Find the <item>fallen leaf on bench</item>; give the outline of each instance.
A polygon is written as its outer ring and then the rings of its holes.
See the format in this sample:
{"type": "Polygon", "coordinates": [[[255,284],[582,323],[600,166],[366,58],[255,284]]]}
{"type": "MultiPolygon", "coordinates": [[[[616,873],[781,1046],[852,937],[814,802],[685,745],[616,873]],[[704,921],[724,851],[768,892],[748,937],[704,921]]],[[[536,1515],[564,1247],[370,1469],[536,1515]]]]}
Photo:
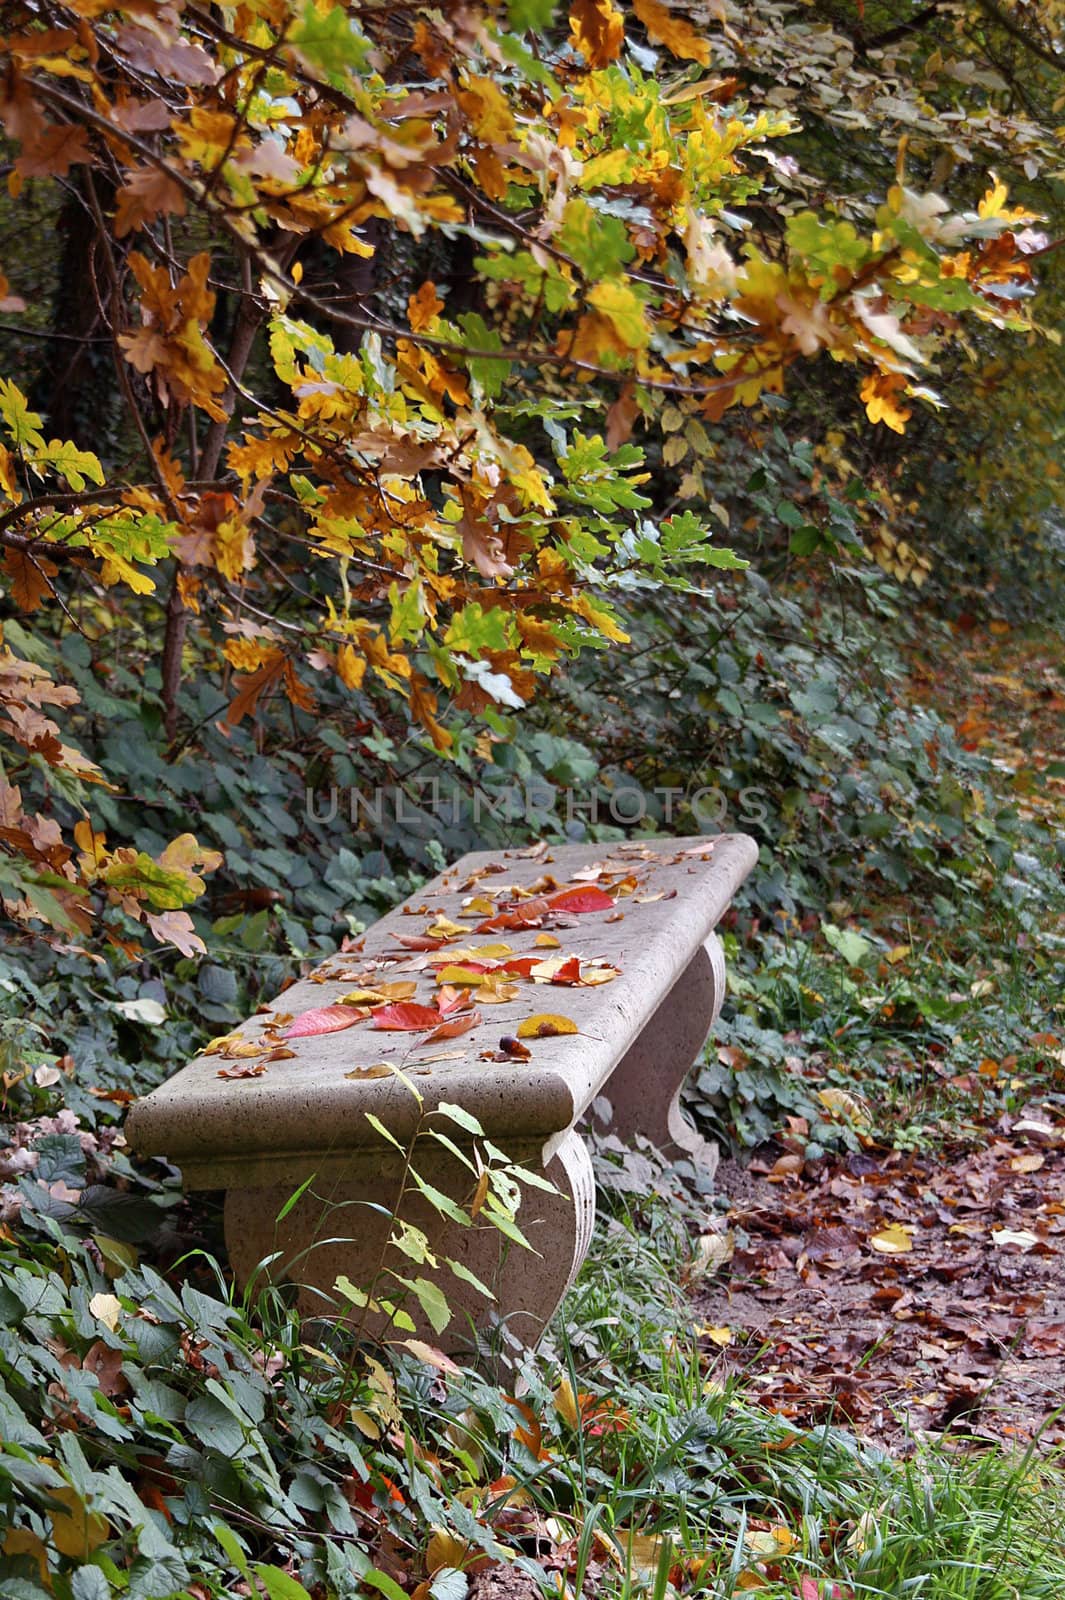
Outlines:
{"type": "Polygon", "coordinates": [[[478,933],[519,930],[536,925],[550,912],[551,906],[546,898],[538,897],[497,915],[478,925],[474,931],[478,933]]]}
{"type": "Polygon", "coordinates": [[[344,1074],[345,1079],[354,1080],[377,1079],[395,1075],[394,1069],[385,1063],[377,1063],[355,1068],[344,1074]]]}
{"type": "Polygon", "coordinates": [[[468,931],[461,925],[440,914],[434,923],[426,930],[428,936],[437,941],[456,937],[464,934],[468,931]]]}
{"type": "Polygon", "coordinates": [[[605,962],[593,962],[583,966],[581,970],[581,983],[586,986],[595,986],[610,982],[617,978],[621,974],[618,969],[605,962]]]}
{"type": "Polygon", "coordinates": [[[261,1061],[249,1062],[231,1067],[219,1069],[217,1075],[225,1079],[234,1079],[255,1078],[263,1075],[266,1070],[265,1062],[261,1061]]]}
{"type": "Polygon", "coordinates": [[[471,1030],[479,1024],[482,1019],[480,1013],[474,1010],[452,1018],[440,1024],[428,1036],[427,1043],[457,1037],[471,1030]]]}
{"type": "Polygon", "coordinates": [[[442,968],[437,969],[436,978],[438,984],[457,984],[473,987],[480,986],[484,980],[485,975],[494,969],[487,963],[477,963],[469,965],[450,964],[442,968]]]}
{"type": "Polygon", "coordinates": [[[247,1039],[236,1032],[211,1040],[203,1050],[204,1055],[222,1055],[228,1058],[246,1057],[261,1054],[263,1049],[259,1043],[247,1039]]]}
{"type": "Polygon", "coordinates": [[[508,982],[502,974],[490,974],[478,990],[478,1002],[482,1004],[501,1004],[508,1003],[520,995],[520,986],[516,983],[508,982]]]}
{"type": "Polygon", "coordinates": [[[477,915],[491,915],[495,909],[494,902],[484,895],[478,895],[463,901],[460,915],[464,916],[477,915]]]}
{"type": "Polygon", "coordinates": [[[398,943],[408,950],[425,951],[430,951],[438,949],[440,940],[426,936],[405,936],[397,934],[393,936],[398,943]]]}
{"type": "Polygon", "coordinates": [[[366,1013],[351,1005],[335,1004],[330,1006],[310,1010],[298,1016],[282,1035],[283,1039],[314,1036],[341,1031],[364,1019],[366,1013]]]}
{"type": "Polygon", "coordinates": [[[615,905],[612,897],[599,888],[591,886],[566,889],[550,897],[549,904],[552,911],[562,911],[572,914],[584,914],[604,910],[615,910],[615,905]]]}
{"type": "Polygon", "coordinates": [[[411,999],[416,992],[417,986],[415,981],[404,980],[386,982],[376,986],[356,989],[341,998],[340,1004],[351,1006],[371,1006],[393,1001],[411,999]]]}
{"type": "Polygon", "coordinates": [[[560,941],[549,933],[541,932],[536,935],[534,941],[535,945],[542,948],[560,948],[560,941]]]}
{"type": "Polygon", "coordinates": [[[436,1002],[438,1012],[443,1018],[456,1012],[470,1009],[473,1003],[469,990],[465,988],[457,989],[449,985],[444,985],[440,990],[436,1002]]]}
{"type": "Polygon", "coordinates": [[[383,1031],[423,1031],[434,1027],[441,1022],[441,1012],[435,1008],[412,1002],[399,1002],[376,1008],[371,1015],[371,1027],[383,1031]]]}
{"type": "Polygon", "coordinates": [[[542,958],[534,956],[523,956],[510,958],[502,964],[499,970],[505,973],[523,977],[530,977],[536,968],[542,964],[542,958]]]}
{"type": "Polygon", "coordinates": [[[523,1020],[516,1031],[519,1038],[539,1038],[579,1034],[579,1029],[572,1019],[556,1014],[536,1014],[523,1020]]]}

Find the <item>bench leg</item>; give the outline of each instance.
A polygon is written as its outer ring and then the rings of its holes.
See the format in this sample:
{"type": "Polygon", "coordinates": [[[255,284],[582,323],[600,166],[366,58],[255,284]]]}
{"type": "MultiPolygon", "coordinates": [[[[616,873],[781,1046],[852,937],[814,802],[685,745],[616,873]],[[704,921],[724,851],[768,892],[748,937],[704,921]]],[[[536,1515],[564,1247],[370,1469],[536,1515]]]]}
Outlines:
{"type": "Polygon", "coordinates": [[[602,1092],[611,1109],[605,1129],[627,1143],[639,1134],[669,1156],[691,1160],[705,1176],[712,1176],[718,1163],[717,1146],[703,1139],[684,1115],[680,1106],[681,1089],[720,1012],[727,984],[724,957],[719,940],[711,934],[615,1069],[602,1092]]]}
{"type": "MultiPolygon", "coordinates": [[[[466,1228],[445,1219],[416,1193],[405,1195],[399,1217],[426,1232],[434,1255],[460,1262],[495,1293],[491,1302],[449,1271],[416,1264],[388,1243],[393,1224],[378,1208],[395,1208],[402,1172],[379,1153],[355,1158],[344,1176],[316,1181],[284,1218],[277,1220],[298,1183],[227,1191],[224,1228],[232,1267],[241,1287],[259,1274],[261,1263],[279,1253],[259,1279],[286,1280],[299,1284],[299,1309],[304,1316],[363,1320],[333,1288],[340,1274],[364,1290],[377,1278],[375,1295],[399,1300],[415,1320],[419,1336],[453,1354],[470,1353],[478,1344],[477,1334],[498,1318],[521,1346],[534,1347],[573,1280],[588,1249],[595,1218],[594,1180],[587,1148],[572,1129],[533,1151],[507,1151],[511,1158],[552,1181],[556,1194],[526,1185],[516,1221],[536,1254],[505,1240],[498,1230],[482,1221],[466,1228]],[[452,1320],[441,1335],[431,1330],[415,1299],[381,1271],[383,1265],[411,1280],[425,1274],[440,1286],[452,1310],[452,1320]]],[[[414,1165],[424,1179],[460,1204],[469,1199],[470,1171],[431,1140],[415,1152],[414,1165]]],[[[389,1338],[403,1337],[380,1316],[367,1316],[367,1332],[389,1338]]]]}

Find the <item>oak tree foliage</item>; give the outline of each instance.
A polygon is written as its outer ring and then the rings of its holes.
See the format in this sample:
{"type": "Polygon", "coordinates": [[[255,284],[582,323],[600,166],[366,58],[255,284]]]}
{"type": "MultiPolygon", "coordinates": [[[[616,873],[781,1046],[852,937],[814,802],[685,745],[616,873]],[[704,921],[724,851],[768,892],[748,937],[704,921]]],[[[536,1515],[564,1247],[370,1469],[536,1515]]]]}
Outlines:
{"type": "MultiPolygon", "coordinates": [[[[121,607],[141,606],[175,752],[185,734],[181,679],[192,656],[225,686],[229,726],[282,699],[309,713],[322,683],[382,686],[405,701],[413,735],[447,754],[455,716],[521,709],[569,655],[627,642],[611,598],[743,564],[722,540],[706,429],[746,428],[796,383],[847,393],[869,437],[901,436],[983,337],[1036,332],[1032,288],[1052,241],[1042,227],[1061,91],[1060,5],[974,0],[878,5],[580,0],[457,4],[164,0],[29,0],[4,7],[0,112],[9,147],[8,194],[16,215],[47,185],[61,194],[73,267],[62,286],[78,307],[68,365],[49,357],[35,386],[22,371],[0,376],[0,547],[8,615],[60,607],[96,650],[121,607]],[[65,370],[121,414],[104,447],[61,380],[65,370]]],[[[190,952],[199,946],[187,910],[219,856],[183,834],[157,859],[94,830],[92,789],[109,781],[60,731],[74,692],[6,643],[0,652],[0,724],[13,755],[0,776],[0,888],[9,914],[65,937],[84,935],[107,906],[190,952]],[[71,833],[22,801],[18,774],[47,767],[56,793],[84,814],[71,833]]],[[[34,286],[6,262],[0,309],[10,324],[32,311],[34,286]]]]}

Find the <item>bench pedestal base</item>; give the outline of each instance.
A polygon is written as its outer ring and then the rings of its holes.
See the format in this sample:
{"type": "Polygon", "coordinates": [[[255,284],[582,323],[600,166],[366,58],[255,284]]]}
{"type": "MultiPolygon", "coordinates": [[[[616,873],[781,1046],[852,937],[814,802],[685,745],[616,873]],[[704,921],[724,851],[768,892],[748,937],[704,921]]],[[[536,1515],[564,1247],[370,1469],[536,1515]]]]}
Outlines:
{"type": "Polygon", "coordinates": [[[598,1127],[628,1143],[640,1135],[671,1158],[690,1160],[704,1177],[712,1178],[718,1164],[718,1146],[702,1138],[684,1114],[680,1104],[682,1088],[719,1015],[726,990],[725,959],[719,940],[713,935],[708,938],[611,1075],[600,1097],[609,1103],[610,1116],[595,1118],[598,1127]]]}
{"type": "MultiPolygon", "coordinates": [[[[578,1132],[572,1129],[543,1144],[519,1144],[506,1150],[508,1158],[553,1182],[557,1194],[526,1185],[517,1222],[537,1254],[509,1241],[481,1218],[467,1228],[439,1214],[405,1175],[401,1156],[385,1147],[352,1153],[341,1173],[317,1178],[286,1215],[281,1215],[301,1180],[229,1189],[225,1207],[226,1239],[233,1268],[242,1286],[262,1275],[299,1284],[299,1308],[306,1317],[343,1318],[378,1336],[405,1337],[382,1311],[354,1309],[333,1287],[341,1276],[374,1296],[400,1303],[416,1322],[418,1335],[457,1355],[484,1350],[484,1330],[498,1318],[512,1339],[529,1348],[536,1343],[574,1279],[589,1247],[594,1219],[594,1184],[590,1157],[578,1132]],[[391,1243],[394,1215],[428,1235],[437,1262],[456,1262],[493,1291],[492,1301],[450,1270],[415,1261],[391,1243]],[[431,1276],[445,1296],[453,1316],[444,1331],[431,1327],[415,1295],[395,1275],[411,1280],[431,1276]]],[[[725,990],[724,960],[717,938],[709,938],[614,1071],[603,1091],[612,1111],[606,1128],[628,1143],[640,1134],[668,1155],[692,1160],[705,1175],[714,1173],[717,1148],[701,1138],[679,1109],[681,1088],[718,1015],[725,990]]],[[[422,1178],[458,1206],[469,1205],[474,1185],[470,1170],[432,1138],[420,1140],[412,1164],[422,1178]]]]}
{"type": "MultiPolygon", "coordinates": [[[[415,1320],[417,1335],[453,1354],[471,1354],[492,1341],[477,1334],[497,1319],[503,1322],[511,1339],[529,1348],[536,1343],[574,1279],[590,1243],[595,1211],[593,1170],[583,1140],[571,1129],[545,1147],[506,1152],[516,1162],[552,1182],[557,1193],[526,1186],[517,1223],[537,1254],[510,1241],[483,1219],[466,1228],[443,1217],[409,1183],[401,1198],[404,1171],[397,1152],[394,1166],[382,1152],[354,1156],[345,1175],[314,1182],[287,1215],[279,1217],[298,1184],[228,1190],[225,1205],[225,1232],[231,1263],[241,1285],[261,1276],[299,1285],[298,1307],[304,1316],[346,1320],[378,1337],[410,1337],[409,1329],[397,1330],[383,1312],[360,1311],[334,1290],[338,1277],[400,1305],[415,1320]],[[432,1328],[417,1299],[393,1274],[412,1280],[430,1275],[446,1298],[453,1316],[444,1331],[432,1328]],[[396,1209],[402,1220],[426,1233],[442,1270],[414,1261],[389,1242],[396,1209]],[[470,1272],[493,1292],[492,1301],[443,1265],[449,1258],[470,1272]]],[[[473,1181],[468,1169],[429,1138],[417,1145],[413,1164],[423,1179],[459,1205],[470,1202],[473,1181]]]]}

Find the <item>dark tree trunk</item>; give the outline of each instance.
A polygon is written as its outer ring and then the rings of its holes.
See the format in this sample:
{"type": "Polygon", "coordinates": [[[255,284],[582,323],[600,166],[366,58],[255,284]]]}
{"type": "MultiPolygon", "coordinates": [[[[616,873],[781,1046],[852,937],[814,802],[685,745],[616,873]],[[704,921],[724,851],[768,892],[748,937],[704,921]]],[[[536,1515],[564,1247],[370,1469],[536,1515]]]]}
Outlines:
{"type": "MultiPolygon", "coordinates": [[[[66,196],[57,223],[61,246],[58,280],[52,311],[52,338],[47,342],[30,397],[31,406],[43,414],[50,436],[74,440],[81,448],[100,450],[106,428],[115,423],[118,400],[111,347],[97,301],[97,290],[106,305],[108,292],[101,265],[96,259],[96,224],[80,191],[74,190],[66,196]]],[[[101,200],[105,207],[112,196],[102,192],[101,200]]],[[[96,177],[97,191],[101,191],[102,178],[96,177]]]]}

